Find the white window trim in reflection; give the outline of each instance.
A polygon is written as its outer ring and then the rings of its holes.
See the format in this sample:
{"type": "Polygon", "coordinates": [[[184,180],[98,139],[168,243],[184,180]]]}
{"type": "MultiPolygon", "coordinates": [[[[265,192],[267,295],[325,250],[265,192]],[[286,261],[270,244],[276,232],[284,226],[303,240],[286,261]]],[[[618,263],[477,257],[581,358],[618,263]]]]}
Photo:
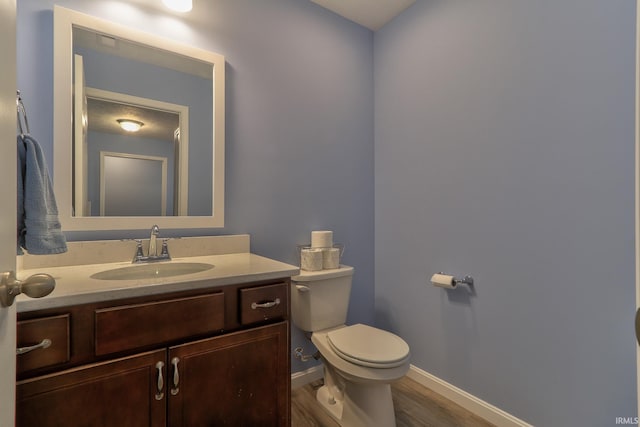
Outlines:
{"type": "Polygon", "coordinates": [[[54,187],[56,195],[60,219],[64,231],[89,230],[145,230],[152,224],[156,224],[163,228],[177,229],[186,228],[215,228],[224,226],[224,192],[225,96],[225,59],[222,55],[153,35],[55,5],[54,12],[54,187]],[[72,210],[72,176],[73,170],[72,155],[73,127],[71,117],[73,109],[73,51],[73,26],[90,29],[98,33],[125,39],[198,60],[212,65],[213,71],[213,179],[212,216],[125,217],[106,217],[74,216],[72,210]]]}

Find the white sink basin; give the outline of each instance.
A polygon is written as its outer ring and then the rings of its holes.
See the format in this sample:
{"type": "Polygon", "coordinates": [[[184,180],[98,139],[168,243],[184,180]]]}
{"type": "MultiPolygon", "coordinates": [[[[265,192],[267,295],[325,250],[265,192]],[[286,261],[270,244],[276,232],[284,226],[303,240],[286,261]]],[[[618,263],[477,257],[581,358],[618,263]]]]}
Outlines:
{"type": "Polygon", "coordinates": [[[90,276],[91,278],[101,280],[134,280],[169,277],[175,276],[186,275],[204,271],[214,268],[214,264],[189,262],[168,262],[166,263],[157,263],[133,265],[99,272],[90,276]]]}

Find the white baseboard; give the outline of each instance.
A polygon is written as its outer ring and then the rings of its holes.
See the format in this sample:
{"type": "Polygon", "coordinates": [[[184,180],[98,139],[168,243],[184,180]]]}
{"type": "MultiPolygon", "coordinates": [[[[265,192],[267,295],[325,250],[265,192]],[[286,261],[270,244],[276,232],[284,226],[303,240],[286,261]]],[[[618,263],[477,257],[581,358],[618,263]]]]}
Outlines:
{"type": "Polygon", "coordinates": [[[304,371],[295,372],[291,374],[291,389],[294,390],[307,384],[320,379],[323,377],[323,365],[316,365],[304,371]]]}
{"type": "MultiPolygon", "coordinates": [[[[505,427],[534,427],[524,421],[466,392],[447,382],[436,377],[421,369],[411,365],[407,376],[415,381],[439,394],[478,416],[498,426],[505,427]]],[[[317,365],[306,370],[291,374],[291,388],[295,389],[317,380],[323,377],[323,370],[322,365],[317,365]]]]}
{"type": "Polygon", "coordinates": [[[410,378],[457,404],[478,416],[498,426],[505,427],[532,427],[531,425],[504,411],[464,391],[449,383],[436,377],[421,369],[411,365],[410,369],[407,375],[410,378]]]}

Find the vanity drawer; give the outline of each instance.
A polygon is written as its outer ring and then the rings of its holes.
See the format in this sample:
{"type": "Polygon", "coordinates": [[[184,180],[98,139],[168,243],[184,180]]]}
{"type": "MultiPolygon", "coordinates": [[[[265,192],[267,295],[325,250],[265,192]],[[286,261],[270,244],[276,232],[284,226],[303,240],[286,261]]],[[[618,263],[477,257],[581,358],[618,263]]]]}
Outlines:
{"type": "Polygon", "coordinates": [[[178,298],[162,301],[101,309],[95,310],[95,355],[102,355],[171,342],[177,340],[219,331],[224,328],[224,295],[222,291],[217,293],[183,298],[178,298]]]}
{"type": "Polygon", "coordinates": [[[18,375],[31,370],[64,363],[68,362],[70,358],[70,317],[68,314],[53,316],[21,321],[17,321],[17,348],[25,352],[17,355],[17,371],[18,375]],[[42,346],[28,350],[28,347],[36,346],[43,343],[45,339],[51,342],[48,347],[42,346]]]}
{"type": "Polygon", "coordinates": [[[286,317],[288,310],[288,296],[289,286],[285,283],[278,283],[278,284],[240,289],[240,322],[244,325],[273,319],[286,317]]]}

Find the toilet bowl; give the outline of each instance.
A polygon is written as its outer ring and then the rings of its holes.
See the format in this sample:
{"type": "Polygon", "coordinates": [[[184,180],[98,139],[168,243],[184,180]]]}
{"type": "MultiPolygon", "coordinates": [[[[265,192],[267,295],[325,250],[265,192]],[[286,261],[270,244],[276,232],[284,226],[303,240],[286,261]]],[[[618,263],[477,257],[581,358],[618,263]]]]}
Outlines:
{"type": "Polygon", "coordinates": [[[365,325],[357,324],[350,326],[343,326],[313,333],[311,339],[318,349],[323,358],[325,384],[317,391],[317,399],[321,404],[342,426],[350,427],[381,426],[396,426],[391,392],[390,383],[403,377],[409,369],[409,347],[402,339],[388,332],[365,325]]]}
{"type": "Polygon", "coordinates": [[[345,322],[353,268],[342,265],[340,269],[323,272],[304,272],[292,278],[292,316],[294,324],[304,331],[311,332],[311,340],[321,355],[324,367],[324,384],[317,392],[317,400],[342,427],[392,427],[396,426],[390,383],[403,377],[409,369],[410,351],[408,344],[396,335],[367,325],[359,324],[347,326],[345,322]]]}

